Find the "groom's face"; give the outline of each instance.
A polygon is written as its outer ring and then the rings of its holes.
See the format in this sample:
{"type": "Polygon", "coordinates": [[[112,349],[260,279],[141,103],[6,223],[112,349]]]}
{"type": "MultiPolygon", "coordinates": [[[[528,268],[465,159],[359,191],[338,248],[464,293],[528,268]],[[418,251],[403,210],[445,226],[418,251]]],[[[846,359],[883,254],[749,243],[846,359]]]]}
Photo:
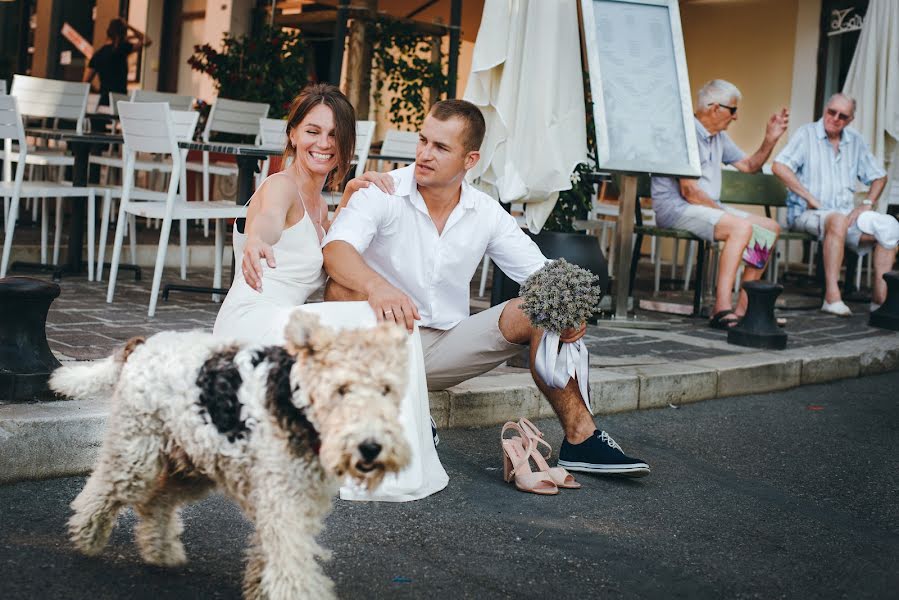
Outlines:
{"type": "Polygon", "coordinates": [[[415,178],[418,185],[428,187],[442,187],[460,185],[467,171],[477,163],[478,151],[466,151],[464,141],[465,123],[462,119],[454,117],[442,121],[429,114],[422,125],[416,150],[415,178]]]}

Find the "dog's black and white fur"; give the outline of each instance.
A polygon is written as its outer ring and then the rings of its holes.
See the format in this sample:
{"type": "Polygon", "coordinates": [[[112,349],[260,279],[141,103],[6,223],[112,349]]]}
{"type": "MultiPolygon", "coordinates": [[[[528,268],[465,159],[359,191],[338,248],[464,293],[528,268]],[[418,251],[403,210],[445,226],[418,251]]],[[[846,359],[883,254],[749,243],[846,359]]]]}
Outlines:
{"type": "Polygon", "coordinates": [[[107,433],[97,464],[82,493],[71,503],[75,512],[69,523],[72,540],[81,551],[92,556],[105,547],[121,507],[131,505],[140,519],[134,534],[143,560],[155,565],[176,565],[185,562],[179,507],[219,487],[237,502],[256,527],[248,552],[243,594],[248,598],[284,599],[333,597],[333,586],[317,561],[328,556],[316,541],[340,480],[347,475],[372,488],[379,484],[385,473],[401,471],[411,457],[398,417],[406,376],[406,334],[394,325],[337,332],[319,325],[315,316],[295,310],[286,329],[286,347],[243,347],[201,332],[161,333],[144,340],[135,338],[113,356],[98,363],[62,367],[52,375],[51,388],[74,399],[109,394],[112,403],[107,433]]]}

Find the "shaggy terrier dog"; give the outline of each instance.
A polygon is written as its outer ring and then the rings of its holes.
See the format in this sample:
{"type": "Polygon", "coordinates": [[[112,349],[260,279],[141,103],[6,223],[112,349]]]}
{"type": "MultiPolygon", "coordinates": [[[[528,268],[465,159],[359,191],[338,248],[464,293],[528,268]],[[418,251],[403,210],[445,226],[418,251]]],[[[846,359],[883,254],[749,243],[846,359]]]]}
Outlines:
{"type": "Polygon", "coordinates": [[[140,554],[147,563],[168,566],[186,562],[179,508],[218,487],[235,500],[254,525],[243,586],[245,597],[255,599],[333,598],[333,586],[318,563],[329,555],[315,540],[342,478],[348,476],[372,490],[388,472],[399,472],[411,459],[399,420],[399,408],[406,382],[406,335],[399,326],[383,324],[371,329],[336,331],[320,325],[316,316],[295,310],[285,330],[286,347],[241,346],[202,332],[162,332],[145,340],[136,337],[114,355],[96,364],[60,367],[49,382],[54,391],[75,398],[111,396],[112,403],[107,432],[96,466],[82,491],[73,502],[69,529],[73,542],[82,553],[96,556],[106,545],[120,509],[130,504],[140,519],[134,531],[140,554]]]}

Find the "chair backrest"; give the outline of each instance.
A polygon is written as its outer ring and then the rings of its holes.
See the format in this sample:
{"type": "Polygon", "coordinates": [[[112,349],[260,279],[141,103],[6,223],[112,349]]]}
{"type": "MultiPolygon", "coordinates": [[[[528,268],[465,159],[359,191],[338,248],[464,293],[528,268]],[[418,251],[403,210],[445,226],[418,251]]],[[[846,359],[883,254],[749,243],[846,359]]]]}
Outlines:
{"type": "Polygon", "coordinates": [[[415,153],[419,137],[417,132],[410,132],[395,130],[387,130],[380,152],[381,155],[401,158],[412,162],[415,158],[415,153]]]}
{"type": "Polygon", "coordinates": [[[287,144],[288,138],[286,131],[287,122],[283,119],[275,119],[263,117],[259,119],[259,132],[258,145],[264,148],[271,149],[285,149],[287,144]]]}
{"type": "MultiPolygon", "coordinates": [[[[0,94],[0,140],[4,140],[3,147],[6,153],[12,153],[12,142],[18,142],[21,154],[17,162],[16,181],[21,182],[24,172],[25,161],[23,156],[27,154],[27,146],[23,123],[17,107],[17,101],[15,97],[10,95],[0,94]]],[[[9,179],[11,175],[10,163],[4,164],[4,179],[9,179]]]]}
{"type": "Polygon", "coordinates": [[[128,95],[120,93],[114,92],[109,92],[109,96],[110,106],[112,110],[112,115],[118,115],[118,111],[117,106],[118,102],[123,101],[129,101],[128,95]]]}
{"type": "Polygon", "coordinates": [[[117,106],[124,140],[123,153],[127,156],[127,152],[144,152],[169,154],[175,157],[179,156],[174,123],[168,103],[137,103],[120,101],[117,106]]]}
{"type": "Polygon", "coordinates": [[[355,175],[357,177],[363,174],[368,157],[375,129],[375,121],[364,121],[356,120],[356,140],[354,160],[356,164],[355,175]]]}
{"type": "Polygon", "coordinates": [[[86,109],[90,85],[86,83],[53,80],[15,74],[10,94],[17,97],[21,115],[32,117],[75,120],[77,133],[82,133],[84,116],[86,109]]]}
{"type": "Polygon", "coordinates": [[[130,99],[133,102],[167,102],[172,110],[185,111],[193,110],[194,98],[188,95],[181,95],[173,93],[136,89],[132,91],[130,99]]]}
{"type": "Polygon", "coordinates": [[[215,132],[259,136],[259,118],[267,117],[269,110],[269,105],[265,103],[246,102],[218,97],[212,106],[203,135],[203,141],[210,142],[210,134],[215,132]]]}
{"type": "Polygon", "coordinates": [[[787,190],[784,185],[776,176],[762,173],[744,173],[733,170],[723,169],[722,174],[722,183],[720,199],[722,203],[777,207],[786,205],[787,190]]]}

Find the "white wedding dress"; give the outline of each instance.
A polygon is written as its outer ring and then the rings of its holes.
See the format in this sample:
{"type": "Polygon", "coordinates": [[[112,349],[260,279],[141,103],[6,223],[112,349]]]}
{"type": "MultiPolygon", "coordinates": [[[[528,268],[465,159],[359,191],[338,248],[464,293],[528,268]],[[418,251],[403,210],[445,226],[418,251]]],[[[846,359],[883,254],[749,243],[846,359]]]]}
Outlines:
{"type": "MultiPolygon", "coordinates": [[[[317,314],[325,325],[338,329],[373,327],[378,321],[367,302],[331,302],[304,304],[307,298],[324,283],[323,260],[317,228],[306,213],[298,223],[283,231],[280,239],[273,247],[277,267],[271,268],[263,261],[263,290],[259,293],[247,284],[240,269],[236,269],[233,283],[220,309],[213,330],[214,334],[247,343],[282,344],[284,328],[291,312],[297,309],[317,314]]],[[[409,376],[406,392],[401,404],[400,417],[407,440],[412,450],[412,460],[409,466],[398,474],[387,476],[379,487],[372,492],[347,484],[340,488],[340,497],[345,500],[402,502],[420,499],[444,489],[449,480],[434,447],[430,424],[430,415],[423,355],[417,327],[408,340],[409,376]]],[[[241,262],[246,237],[234,227],[233,238],[236,265],[241,262]]]]}

